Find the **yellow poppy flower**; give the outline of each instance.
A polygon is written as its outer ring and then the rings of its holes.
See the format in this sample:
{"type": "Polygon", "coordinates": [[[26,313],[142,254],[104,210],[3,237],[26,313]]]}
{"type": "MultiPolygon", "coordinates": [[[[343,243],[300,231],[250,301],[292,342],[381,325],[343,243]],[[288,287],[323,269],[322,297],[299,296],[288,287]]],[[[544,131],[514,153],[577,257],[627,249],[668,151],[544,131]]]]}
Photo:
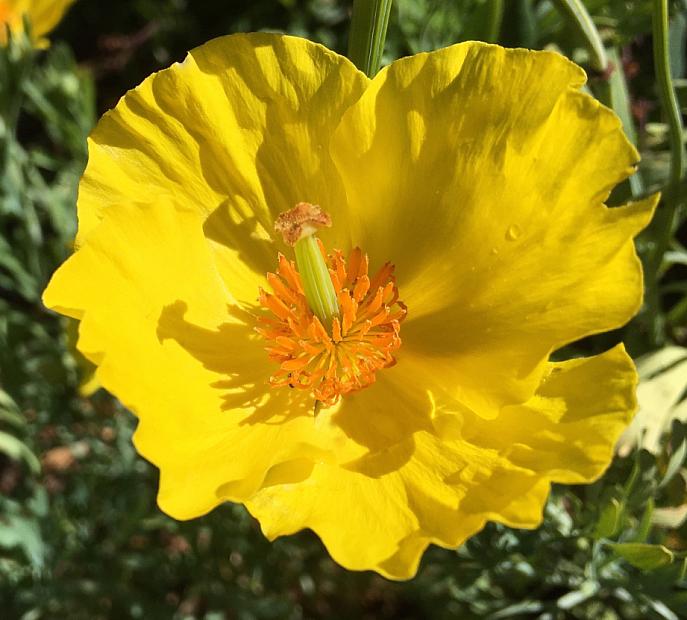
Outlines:
{"type": "Polygon", "coordinates": [[[134,444],[160,471],[159,506],[176,519],[196,518],[225,501],[243,502],[270,539],[309,527],[319,535],[335,560],[349,569],[372,569],[395,580],[412,577],[429,543],[454,548],[490,521],[530,528],[540,523],[550,482],[581,483],[595,480],[610,463],[613,445],[635,410],[636,370],[621,346],[595,357],[564,362],[548,362],[550,352],[576,339],[623,325],[641,305],[642,273],[631,239],[650,221],[655,198],[612,209],[603,205],[612,187],[633,172],[638,157],[612,112],[578,90],[586,78],[582,70],[558,54],[467,43],[398,60],[370,80],[344,58],[302,38],[252,33],[218,38],[192,51],[185,61],[146,79],[101,120],[89,142],[89,163],[80,186],[78,250],[56,273],[43,297],[47,306],[81,321],[78,348],[98,366],[97,379],[139,417],[134,444]],[[311,273],[297,272],[291,245],[317,228],[324,253],[311,255],[330,269],[333,310],[319,309],[306,290],[311,273]]]}
{"type": "Polygon", "coordinates": [[[45,36],[54,29],[70,6],[76,0],[0,0],[0,45],[5,45],[7,41],[7,26],[12,33],[18,34],[23,32],[24,26],[23,20],[25,14],[31,23],[33,39],[37,47],[47,47],[49,43],[45,36]]]}

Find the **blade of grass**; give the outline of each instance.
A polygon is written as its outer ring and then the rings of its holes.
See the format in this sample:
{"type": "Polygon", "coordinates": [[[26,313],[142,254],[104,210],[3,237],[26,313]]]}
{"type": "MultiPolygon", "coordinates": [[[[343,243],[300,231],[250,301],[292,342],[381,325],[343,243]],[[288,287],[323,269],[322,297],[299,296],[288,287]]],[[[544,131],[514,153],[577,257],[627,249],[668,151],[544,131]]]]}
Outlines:
{"type": "Polygon", "coordinates": [[[595,25],[585,6],[581,0],[556,0],[555,3],[568,18],[571,23],[584,39],[590,55],[590,64],[597,71],[601,73],[605,73],[608,66],[608,60],[603,42],[595,25]]]}
{"type": "Polygon", "coordinates": [[[374,76],[380,68],[390,13],[393,0],[354,0],[351,27],[349,37],[348,56],[360,70],[370,77],[374,76]]]}

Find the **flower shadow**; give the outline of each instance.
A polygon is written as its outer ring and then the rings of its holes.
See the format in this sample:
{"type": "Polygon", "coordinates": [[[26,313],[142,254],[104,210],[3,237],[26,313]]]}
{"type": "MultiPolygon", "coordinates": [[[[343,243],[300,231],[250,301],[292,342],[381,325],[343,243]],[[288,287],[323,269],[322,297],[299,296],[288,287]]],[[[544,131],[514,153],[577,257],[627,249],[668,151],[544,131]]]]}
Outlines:
{"type": "Polygon", "coordinates": [[[252,410],[239,424],[280,424],[289,419],[303,415],[312,415],[312,402],[302,394],[283,390],[272,390],[268,383],[271,367],[260,338],[253,328],[254,317],[251,313],[236,306],[228,306],[228,314],[233,320],[224,323],[214,330],[196,325],[186,320],[187,304],[180,299],[163,308],[158,320],[157,335],[160,341],[173,340],[198,361],[208,370],[226,377],[210,384],[210,388],[222,390],[222,411],[234,412],[240,415],[252,410]]]}
{"type": "Polygon", "coordinates": [[[409,459],[413,451],[412,433],[424,425],[403,415],[403,420],[397,420],[385,405],[395,388],[383,380],[375,384],[376,389],[365,390],[350,397],[331,410],[326,409],[315,415],[313,395],[307,391],[269,388],[268,378],[274,367],[265,353],[263,341],[253,328],[254,316],[250,311],[234,306],[227,306],[228,320],[213,330],[197,325],[186,319],[187,307],[185,302],[178,300],[163,308],[158,321],[157,336],[160,341],[173,340],[208,370],[223,377],[209,384],[210,388],[222,391],[222,411],[241,416],[239,426],[259,424],[279,425],[300,416],[307,416],[315,420],[316,416],[330,416],[330,422],[337,426],[348,438],[367,449],[366,453],[347,463],[346,467],[372,477],[379,477],[396,469],[409,459]]]}
{"type": "Polygon", "coordinates": [[[238,253],[237,260],[244,264],[253,272],[262,277],[269,271],[275,270],[277,251],[274,243],[266,234],[263,224],[256,215],[240,208],[232,199],[228,198],[207,216],[203,225],[203,231],[207,239],[238,253]]]}

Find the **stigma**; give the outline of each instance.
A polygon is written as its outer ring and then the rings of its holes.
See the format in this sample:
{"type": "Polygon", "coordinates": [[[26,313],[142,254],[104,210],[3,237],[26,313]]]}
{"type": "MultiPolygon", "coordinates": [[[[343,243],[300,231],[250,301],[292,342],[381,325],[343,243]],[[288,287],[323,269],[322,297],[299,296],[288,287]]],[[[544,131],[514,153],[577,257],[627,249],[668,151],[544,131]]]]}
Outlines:
{"type": "MultiPolygon", "coordinates": [[[[305,253],[296,251],[297,261],[293,262],[280,253],[276,272],[266,274],[272,293],[260,290],[260,303],[266,312],[258,318],[257,330],[267,342],[266,353],[278,366],[270,378],[270,385],[275,388],[306,390],[312,394],[317,409],[334,406],[344,395],[363,389],[375,381],[377,372],[395,364],[394,353],[401,347],[400,326],[407,313],[406,306],[400,301],[392,263],[385,263],[371,278],[369,274],[369,258],[357,247],[346,257],[339,249],[327,254],[321,241],[309,230],[302,237],[289,226],[289,232],[296,247],[304,241],[313,245],[318,257],[306,254],[308,262],[303,269],[300,263],[305,253]],[[303,283],[313,286],[312,272],[318,273],[320,293],[315,306],[303,283]],[[325,304],[320,303],[323,297],[331,297],[325,304]],[[302,270],[307,271],[305,279],[302,270]]],[[[302,202],[296,208],[302,210],[302,202]]]]}

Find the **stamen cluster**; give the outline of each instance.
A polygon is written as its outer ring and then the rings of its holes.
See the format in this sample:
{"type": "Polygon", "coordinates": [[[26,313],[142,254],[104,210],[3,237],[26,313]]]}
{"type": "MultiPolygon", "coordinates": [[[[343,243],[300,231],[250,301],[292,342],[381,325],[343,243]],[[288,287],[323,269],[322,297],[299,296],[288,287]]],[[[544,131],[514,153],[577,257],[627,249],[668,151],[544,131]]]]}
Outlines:
{"type": "Polygon", "coordinates": [[[311,391],[315,400],[325,407],[335,405],[343,394],[359,390],[374,382],[376,372],[396,363],[392,354],[401,346],[400,325],[406,315],[406,306],[399,300],[391,263],[385,263],[372,279],[368,276],[369,258],[358,248],[353,249],[346,260],[338,249],[328,256],[320,244],[336,292],[340,315],[332,317],[330,325],[324,325],[312,312],[305,297],[300,276],[294,263],[280,254],[277,273],[268,273],[267,278],[273,292],[260,291],[260,302],[272,315],[259,317],[257,330],[269,343],[267,351],[270,358],[280,365],[270,379],[272,387],[287,387],[311,391]]]}

